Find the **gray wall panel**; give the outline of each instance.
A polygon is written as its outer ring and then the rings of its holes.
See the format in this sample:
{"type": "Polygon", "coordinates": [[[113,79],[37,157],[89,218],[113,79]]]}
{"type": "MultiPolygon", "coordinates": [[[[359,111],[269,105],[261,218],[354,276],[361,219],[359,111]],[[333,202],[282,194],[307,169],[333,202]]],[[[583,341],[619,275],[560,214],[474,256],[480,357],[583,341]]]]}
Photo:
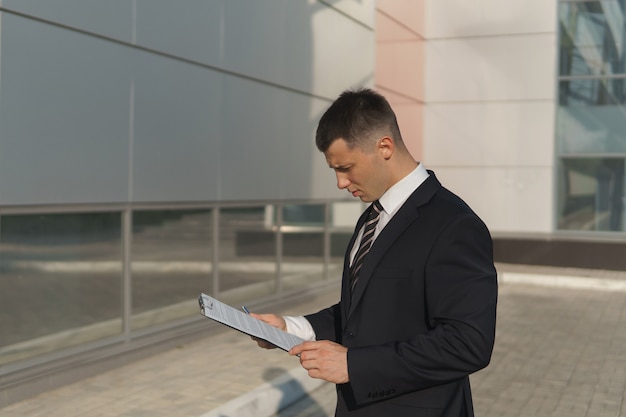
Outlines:
{"type": "Polygon", "coordinates": [[[170,0],[137,0],[136,22],[137,44],[176,56],[212,65],[220,65],[222,38],[222,18],[223,12],[222,1],[192,0],[174,2],[170,0]]]}
{"type": "Polygon", "coordinates": [[[223,112],[224,132],[221,147],[221,164],[222,192],[219,197],[224,200],[287,199],[332,198],[352,198],[347,192],[337,190],[333,171],[329,168],[323,155],[315,147],[314,138],[317,121],[330,102],[250,82],[243,82],[225,77],[224,86],[225,95],[223,112]]]}
{"type": "MultiPolygon", "coordinates": [[[[314,142],[314,134],[319,116],[311,111],[316,100],[302,95],[292,94],[286,97],[284,110],[286,114],[286,118],[280,128],[282,132],[280,150],[278,155],[280,159],[279,164],[285,174],[281,175],[280,198],[312,198],[311,178],[314,164],[324,161],[323,155],[316,150],[314,142]]],[[[329,102],[323,101],[328,106],[329,102]]]]}
{"type": "Polygon", "coordinates": [[[225,3],[224,52],[224,67],[235,72],[249,75],[268,81],[306,91],[310,91],[311,82],[310,73],[310,65],[312,58],[310,21],[311,17],[306,10],[312,6],[305,2],[295,2],[290,3],[278,0],[256,2],[234,1],[225,3]],[[289,27],[298,27],[298,31],[290,31],[289,27]]]}
{"type": "Polygon", "coordinates": [[[291,93],[256,83],[224,76],[224,88],[228,93],[224,96],[223,111],[224,133],[222,137],[221,151],[222,163],[222,199],[229,200],[238,199],[247,200],[280,198],[281,190],[281,176],[291,174],[284,169],[282,160],[289,157],[283,146],[285,142],[284,126],[289,115],[285,110],[288,97],[291,93]]]}
{"type": "Polygon", "coordinates": [[[333,171],[329,169],[324,157],[315,147],[314,138],[317,121],[330,102],[287,91],[277,89],[253,82],[245,82],[224,77],[224,133],[221,147],[222,187],[221,200],[300,199],[349,197],[346,192],[337,192],[333,171]]]}
{"type": "Polygon", "coordinates": [[[312,68],[312,91],[321,96],[334,98],[345,88],[365,85],[372,86],[374,82],[375,56],[375,33],[372,28],[364,26],[331,8],[321,7],[315,11],[311,24],[312,42],[311,64],[312,68]]]}
{"type": "Polygon", "coordinates": [[[321,2],[218,0],[210,2],[190,0],[174,4],[164,0],[106,1],[52,0],[48,2],[4,0],[2,6],[125,41],[126,45],[5,12],[1,12],[0,81],[0,205],[121,202],[158,202],[320,198],[337,196],[332,172],[314,146],[313,139],[318,117],[343,88],[371,84],[374,66],[374,31],[363,22],[372,1],[349,5],[340,1],[342,11],[354,11],[355,20],[321,2]],[[132,45],[135,23],[138,48],[132,45]],[[144,46],[164,54],[142,50],[144,46]]]}
{"type": "Polygon", "coordinates": [[[130,56],[127,48],[91,37],[7,14],[2,14],[2,47],[0,95],[0,204],[40,204],[123,201],[127,198],[127,190],[129,89],[130,81],[128,64],[130,56]]]}
{"type": "Polygon", "coordinates": [[[221,126],[221,75],[186,63],[147,53],[139,52],[134,56],[135,68],[135,96],[133,154],[133,201],[187,201],[216,200],[218,196],[221,126]]]}
{"type": "Polygon", "coordinates": [[[1,5],[6,8],[47,20],[106,36],[130,42],[132,35],[132,1],[126,0],[44,0],[2,0],[1,5]]]}
{"type": "MultiPolygon", "coordinates": [[[[314,99],[310,101],[309,122],[311,126],[310,140],[301,144],[302,149],[299,151],[303,153],[301,160],[309,170],[306,174],[307,185],[306,189],[310,190],[308,197],[316,199],[325,198],[344,198],[352,201],[355,198],[344,190],[339,190],[336,186],[336,177],[334,171],[330,169],[324,155],[317,150],[314,140],[315,132],[319,118],[329,106],[330,102],[319,99],[314,99]],[[308,152],[304,147],[309,146],[308,152]]],[[[305,135],[301,132],[298,138],[305,135]]],[[[298,164],[298,161],[293,162],[298,164]]]]}

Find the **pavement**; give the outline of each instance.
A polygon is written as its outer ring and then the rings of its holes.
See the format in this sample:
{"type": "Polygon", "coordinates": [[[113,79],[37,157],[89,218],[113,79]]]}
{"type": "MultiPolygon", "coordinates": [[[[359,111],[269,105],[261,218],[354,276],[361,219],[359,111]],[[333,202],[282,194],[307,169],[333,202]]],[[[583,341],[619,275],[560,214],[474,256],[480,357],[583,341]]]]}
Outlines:
{"type": "MultiPolygon", "coordinates": [[[[528,417],[532,416],[575,417],[607,417],[626,416],[626,271],[610,271],[546,268],[498,264],[500,286],[496,343],[491,364],[471,377],[476,415],[484,417],[528,417]]],[[[309,378],[294,358],[279,350],[262,350],[245,335],[228,329],[199,340],[180,345],[176,348],[39,395],[0,409],[0,417],[70,417],[87,415],[97,417],[332,417],[335,403],[334,385],[309,378]]],[[[303,303],[276,312],[283,314],[298,314],[316,311],[337,301],[337,289],[315,295],[303,303]]]]}

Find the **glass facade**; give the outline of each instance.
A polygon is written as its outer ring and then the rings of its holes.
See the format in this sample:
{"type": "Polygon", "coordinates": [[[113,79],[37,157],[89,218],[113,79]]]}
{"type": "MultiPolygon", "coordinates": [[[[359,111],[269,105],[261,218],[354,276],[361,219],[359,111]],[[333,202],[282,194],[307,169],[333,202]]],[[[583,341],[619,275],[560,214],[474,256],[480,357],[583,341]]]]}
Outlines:
{"type": "Polygon", "coordinates": [[[559,32],[560,40],[559,63],[559,97],[556,132],[556,148],[558,160],[558,176],[557,229],[564,230],[626,232],[625,201],[626,119],[625,115],[626,87],[625,0],[605,1],[560,1],[559,6],[559,32]]]}
{"type": "Polygon", "coordinates": [[[122,264],[121,217],[119,213],[66,213],[62,214],[29,214],[1,215],[0,220],[0,365],[33,356],[121,334],[122,330],[122,264]]]}
{"type": "MultiPolygon", "coordinates": [[[[320,204],[300,205],[293,204],[282,206],[281,218],[276,219],[282,223],[282,232],[283,260],[285,265],[289,265],[289,269],[283,268],[282,274],[290,276],[290,280],[283,280],[283,288],[290,289],[303,285],[321,281],[324,277],[324,243],[328,236],[324,231],[326,217],[325,206],[320,204]]],[[[335,276],[341,276],[339,271],[335,276]]]]}
{"type": "Polygon", "coordinates": [[[71,347],[82,349],[81,345],[100,345],[129,339],[202,318],[198,315],[197,296],[202,291],[234,304],[269,298],[340,279],[344,252],[362,205],[358,202],[278,204],[274,203],[229,206],[124,208],[107,211],[53,213],[49,212],[23,213],[17,208],[15,213],[0,212],[0,365],[23,363],[46,354],[57,353],[71,347]]]}
{"type": "MultiPolygon", "coordinates": [[[[331,275],[330,262],[342,263],[345,244],[356,219],[351,211],[338,228],[331,223],[334,202],[348,197],[335,188],[333,174],[313,144],[318,117],[345,86],[373,85],[375,65],[375,1],[369,0],[342,5],[276,1],[265,2],[225,1],[173,3],[165,0],[123,2],[0,0],[0,299],[0,389],[28,380],[41,387],[33,378],[41,369],[49,376],[73,363],[87,363],[95,356],[124,353],[141,346],[185,334],[207,325],[198,313],[197,296],[202,291],[232,303],[270,302],[302,291],[306,286],[336,285],[341,275],[331,275]],[[330,78],[325,63],[349,52],[358,65],[336,68],[330,78]]],[[[1,407],[7,396],[0,395],[1,407]]]]}
{"type": "Polygon", "coordinates": [[[132,289],[132,329],[141,328],[188,316],[197,306],[195,296],[201,292],[206,292],[212,289],[211,257],[212,239],[212,210],[208,209],[198,210],[142,210],[133,212],[132,231],[131,275],[132,289]]]}
{"type": "Polygon", "coordinates": [[[270,217],[266,223],[266,206],[259,206],[226,208],[220,211],[219,218],[219,259],[218,274],[219,291],[223,300],[230,303],[239,303],[251,298],[251,294],[256,294],[260,297],[266,296],[272,293],[277,289],[276,280],[276,235],[273,230],[273,225],[270,217]]]}

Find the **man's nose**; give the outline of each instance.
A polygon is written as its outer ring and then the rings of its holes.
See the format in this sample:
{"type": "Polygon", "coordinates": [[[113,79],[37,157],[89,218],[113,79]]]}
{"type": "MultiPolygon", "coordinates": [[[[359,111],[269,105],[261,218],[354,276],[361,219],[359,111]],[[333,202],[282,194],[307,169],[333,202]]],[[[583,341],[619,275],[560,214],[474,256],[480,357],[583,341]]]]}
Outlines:
{"type": "Polygon", "coordinates": [[[337,174],[337,186],[339,189],[343,189],[347,188],[350,184],[350,183],[349,179],[344,176],[337,174]]]}

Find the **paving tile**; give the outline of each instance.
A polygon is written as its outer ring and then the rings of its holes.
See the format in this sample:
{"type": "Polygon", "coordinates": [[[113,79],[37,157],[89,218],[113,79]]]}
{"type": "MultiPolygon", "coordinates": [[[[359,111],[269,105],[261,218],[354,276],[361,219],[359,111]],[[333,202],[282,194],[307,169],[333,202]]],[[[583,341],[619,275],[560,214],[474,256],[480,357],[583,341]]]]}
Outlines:
{"type": "MultiPolygon", "coordinates": [[[[471,377],[477,417],[626,417],[626,293],[511,284],[500,286],[497,337],[491,364],[471,377]]],[[[298,366],[297,360],[278,350],[271,351],[261,350],[248,338],[238,333],[227,330],[215,335],[40,395],[0,409],[0,417],[70,417],[88,415],[92,417],[197,417],[271,380],[280,374],[298,366]]],[[[332,417],[335,403],[335,393],[333,384],[324,385],[273,417],[332,417]]],[[[337,294],[329,292],[318,299],[283,311],[287,314],[307,313],[336,302],[337,294]]],[[[626,279],[626,273],[584,272],[589,275],[600,276],[604,273],[612,279],[626,279]]]]}

